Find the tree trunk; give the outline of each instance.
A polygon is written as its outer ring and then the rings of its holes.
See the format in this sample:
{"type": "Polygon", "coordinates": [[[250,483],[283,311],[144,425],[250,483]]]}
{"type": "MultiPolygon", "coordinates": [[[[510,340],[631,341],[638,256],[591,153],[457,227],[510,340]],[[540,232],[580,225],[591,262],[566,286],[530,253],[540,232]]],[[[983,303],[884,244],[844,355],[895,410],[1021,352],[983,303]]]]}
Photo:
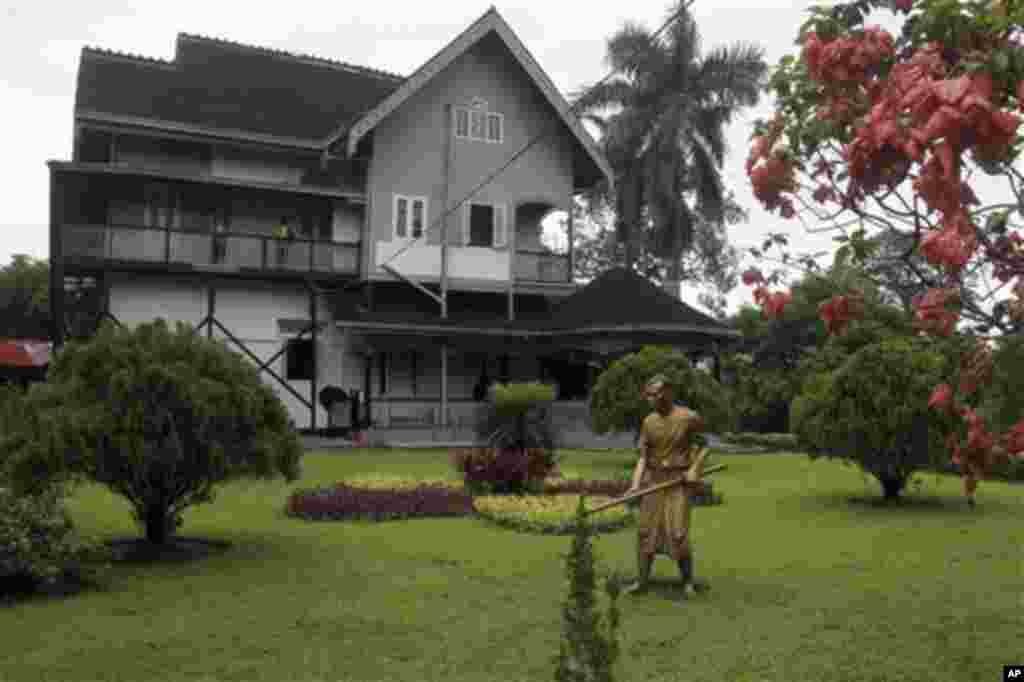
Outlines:
{"type": "Polygon", "coordinates": [[[168,508],[160,506],[152,506],[146,509],[145,520],[145,532],[147,541],[152,544],[157,545],[162,545],[167,543],[170,538],[171,530],[168,508]]]}
{"type": "Polygon", "coordinates": [[[901,492],[906,482],[906,478],[886,475],[877,477],[882,485],[884,500],[891,501],[898,499],[901,492]]]}

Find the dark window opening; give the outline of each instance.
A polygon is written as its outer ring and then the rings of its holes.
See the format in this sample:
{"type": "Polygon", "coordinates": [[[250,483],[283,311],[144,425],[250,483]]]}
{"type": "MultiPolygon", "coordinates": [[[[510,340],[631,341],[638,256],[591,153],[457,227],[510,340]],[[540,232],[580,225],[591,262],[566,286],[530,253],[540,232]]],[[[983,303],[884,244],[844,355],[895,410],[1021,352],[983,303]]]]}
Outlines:
{"type": "Polygon", "coordinates": [[[286,359],[286,380],[312,380],[314,375],[314,345],[312,339],[292,339],[287,342],[286,359]]]}
{"type": "Polygon", "coordinates": [[[494,242],[494,207],[486,205],[479,205],[473,204],[470,210],[470,233],[469,246],[492,246],[494,242]]]}

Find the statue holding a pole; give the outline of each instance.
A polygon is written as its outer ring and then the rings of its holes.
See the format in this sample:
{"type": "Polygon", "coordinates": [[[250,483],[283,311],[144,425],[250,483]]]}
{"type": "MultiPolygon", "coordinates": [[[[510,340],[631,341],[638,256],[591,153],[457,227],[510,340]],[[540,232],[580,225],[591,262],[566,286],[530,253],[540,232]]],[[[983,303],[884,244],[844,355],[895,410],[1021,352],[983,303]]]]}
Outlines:
{"type": "Polygon", "coordinates": [[[706,428],[704,420],[697,412],[674,404],[672,387],[665,376],[660,374],[650,379],[645,388],[645,397],[654,410],[642,423],[639,445],[639,456],[631,486],[625,497],[608,505],[617,504],[633,497],[641,497],[637,543],[638,581],[625,590],[629,593],[643,592],[647,588],[654,557],[659,554],[669,556],[678,563],[684,594],[701,593],[709,588],[708,582],[695,578],[693,571],[693,553],[690,540],[691,507],[689,497],[692,488],[701,484],[707,450],[695,442],[695,436],[706,428]],[[641,481],[650,487],[641,491],[641,481]]]}

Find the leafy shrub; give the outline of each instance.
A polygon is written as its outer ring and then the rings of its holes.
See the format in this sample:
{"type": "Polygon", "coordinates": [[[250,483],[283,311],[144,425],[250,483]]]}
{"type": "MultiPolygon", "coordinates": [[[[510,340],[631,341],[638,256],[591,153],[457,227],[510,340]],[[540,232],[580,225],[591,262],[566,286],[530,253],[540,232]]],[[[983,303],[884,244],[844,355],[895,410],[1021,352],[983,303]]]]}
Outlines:
{"type": "Polygon", "coordinates": [[[897,498],[912,472],[940,464],[945,451],[943,440],[949,428],[947,420],[929,409],[927,404],[934,386],[949,379],[949,359],[920,340],[895,338],[863,347],[845,360],[837,370],[820,372],[810,378],[793,404],[792,423],[800,445],[806,448],[812,459],[821,456],[838,458],[853,462],[878,479],[887,499],[897,498]]]}
{"type": "Polygon", "coordinates": [[[617,602],[624,579],[615,573],[605,579],[605,590],[610,602],[605,624],[604,615],[596,610],[596,568],[592,539],[595,529],[591,526],[590,516],[586,516],[584,502],[580,497],[573,521],[573,540],[571,550],[566,557],[566,572],[568,592],[562,608],[562,631],[554,678],[558,682],[612,682],[615,663],[619,655],[618,628],[620,620],[617,602]]]}
{"type": "Polygon", "coordinates": [[[354,477],[345,479],[343,483],[355,488],[374,490],[384,490],[407,491],[424,486],[438,486],[457,491],[465,491],[465,484],[461,481],[438,478],[424,479],[376,474],[361,474],[354,477]]]}
{"type": "Polygon", "coordinates": [[[797,373],[784,368],[758,367],[748,354],[732,354],[722,360],[723,371],[731,371],[736,381],[730,388],[739,429],[759,432],[788,430],[788,415],[790,402],[799,391],[800,383],[797,373]]]}
{"type": "Polygon", "coordinates": [[[525,451],[511,448],[481,448],[456,449],[452,454],[452,463],[457,473],[461,475],[468,490],[474,494],[521,494],[542,491],[543,482],[553,470],[557,463],[554,449],[530,448],[525,451]]]}
{"type": "Polygon", "coordinates": [[[17,585],[32,590],[43,588],[59,582],[71,586],[100,579],[105,572],[104,549],[101,543],[82,537],[74,528],[72,520],[61,502],[61,490],[55,486],[35,494],[18,496],[8,489],[0,488],[0,592],[6,592],[8,587],[17,585]]]}
{"type": "Polygon", "coordinates": [[[545,481],[543,492],[548,495],[558,495],[569,494],[578,495],[582,494],[591,495],[601,495],[615,497],[624,495],[631,481],[619,479],[590,479],[567,478],[569,479],[551,480],[545,481]]]}
{"type": "Polygon", "coordinates": [[[215,484],[240,477],[271,477],[278,472],[291,481],[298,477],[302,447],[296,433],[289,427],[287,411],[273,390],[261,380],[254,365],[219,342],[206,339],[181,322],[171,331],[163,319],[131,329],[105,325],[89,342],[69,342],[51,364],[46,383],[33,386],[22,403],[22,418],[0,440],[0,451],[10,451],[10,479],[19,492],[29,492],[54,480],[75,476],[89,477],[128,499],[148,541],[155,544],[169,543],[186,507],[211,501],[215,484]]]}
{"type": "Polygon", "coordinates": [[[645,384],[655,374],[665,374],[674,387],[674,399],[701,414],[711,431],[732,431],[735,417],[730,401],[730,392],[707,373],[695,369],[685,355],[668,347],[646,346],[640,352],[627,355],[614,362],[599,377],[594,387],[590,404],[592,427],[595,433],[632,431],[638,436],[641,423],[652,410],[642,394],[645,384]]]}
{"type": "MultiPolygon", "coordinates": [[[[575,511],[581,496],[570,494],[552,495],[500,496],[482,496],[474,499],[473,505],[479,516],[499,526],[523,532],[541,534],[570,534],[574,532],[575,522],[575,511]]],[[[595,532],[611,532],[627,527],[635,521],[634,513],[620,505],[589,515],[590,523],[595,532]]],[[[587,496],[588,506],[592,507],[614,499],[607,496],[587,496]]]]}
{"type": "Polygon", "coordinates": [[[758,433],[743,432],[739,433],[727,433],[722,435],[722,440],[728,443],[737,445],[762,447],[774,451],[793,451],[798,449],[799,445],[795,435],[788,433],[758,433]]]}
{"type": "Polygon", "coordinates": [[[332,487],[317,489],[303,489],[292,492],[286,507],[286,515],[307,520],[368,520],[373,521],[425,517],[464,516],[473,513],[473,502],[470,496],[447,485],[427,484],[401,490],[360,487],[340,483],[332,487]]]}
{"type": "Polygon", "coordinates": [[[493,401],[487,404],[479,415],[476,426],[476,434],[479,441],[492,447],[522,450],[529,449],[541,449],[554,450],[557,445],[551,419],[550,404],[554,399],[554,390],[552,386],[535,382],[524,383],[494,384],[493,389],[493,401]]]}

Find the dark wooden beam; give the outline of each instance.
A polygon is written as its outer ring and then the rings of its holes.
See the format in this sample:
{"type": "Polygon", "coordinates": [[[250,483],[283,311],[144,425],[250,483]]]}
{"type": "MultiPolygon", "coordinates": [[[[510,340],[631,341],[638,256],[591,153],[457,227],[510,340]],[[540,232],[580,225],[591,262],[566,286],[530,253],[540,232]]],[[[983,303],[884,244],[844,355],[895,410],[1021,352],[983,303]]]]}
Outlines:
{"type": "Polygon", "coordinates": [[[64,278],[63,249],[61,227],[63,223],[64,205],[63,207],[64,195],[59,184],[63,176],[51,167],[50,172],[50,243],[49,247],[50,261],[50,303],[52,323],[52,339],[54,351],[59,351],[64,343],[65,333],[64,278]]]}

